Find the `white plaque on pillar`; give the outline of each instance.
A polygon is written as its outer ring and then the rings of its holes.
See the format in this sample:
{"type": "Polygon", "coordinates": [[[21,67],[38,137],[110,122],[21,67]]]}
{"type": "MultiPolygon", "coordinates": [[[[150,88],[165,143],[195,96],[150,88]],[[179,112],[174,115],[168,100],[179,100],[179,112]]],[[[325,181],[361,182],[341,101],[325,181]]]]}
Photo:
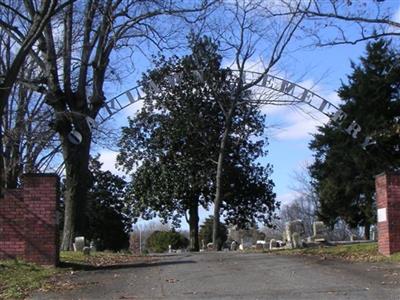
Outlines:
{"type": "Polygon", "coordinates": [[[377,221],[380,222],[386,222],[387,220],[387,209],[385,208],[381,208],[377,210],[377,221]]]}

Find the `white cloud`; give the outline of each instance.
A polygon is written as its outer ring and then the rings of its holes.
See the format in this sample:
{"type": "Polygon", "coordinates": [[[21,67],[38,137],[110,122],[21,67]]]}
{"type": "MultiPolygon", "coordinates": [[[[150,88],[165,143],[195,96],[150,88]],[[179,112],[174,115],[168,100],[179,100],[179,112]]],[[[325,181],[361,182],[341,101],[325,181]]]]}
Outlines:
{"type": "Polygon", "coordinates": [[[134,116],[142,109],[143,105],[143,100],[140,100],[140,101],[133,103],[128,106],[122,110],[122,114],[123,118],[132,117],[134,116]]]}
{"type": "Polygon", "coordinates": [[[289,125],[282,128],[273,136],[279,140],[294,140],[308,138],[310,137],[310,134],[315,133],[318,125],[319,127],[322,123],[321,121],[314,119],[310,116],[303,113],[301,114],[297,112],[293,111],[283,117],[284,119],[289,125]]]}
{"type": "Polygon", "coordinates": [[[101,151],[100,152],[100,162],[103,163],[102,168],[102,170],[107,171],[105,170],[110,171],[114,174],[121,176],[126,175],[125,173],[119,170],[117,170],[116,165],[116,158],[118,154],[119,153],[114,151],[108,150],[103,150],[101,151]]]}
{"type": "Polygon", "coordinates": [[[286,193],[279,195],[277,195],[277,199],[280,203],[281,201],[281,206],[290,204],[294,199],[300,195],[298,192],[293,191],[291,192],[286,193]]]}
{"type": "MultiPolygon", "coordinates": [[[[308,139],[312,133],[317,132],[317,127],[323,125],[328,121],[328,117],[305,103],[297,106],[291,105],[265,105],[261,111],[267,115],[267,120],[272,127],[270,130],[273,137],[279,140],[289,140],[308,139]]],[[[327,90],[324,86],[316,84],[313,80],[309,79],[298,83],[301,87],[312,90],[316,94],[327,100],[331,103],[337,106],[340,100],[336,92],[327,90]]]]}

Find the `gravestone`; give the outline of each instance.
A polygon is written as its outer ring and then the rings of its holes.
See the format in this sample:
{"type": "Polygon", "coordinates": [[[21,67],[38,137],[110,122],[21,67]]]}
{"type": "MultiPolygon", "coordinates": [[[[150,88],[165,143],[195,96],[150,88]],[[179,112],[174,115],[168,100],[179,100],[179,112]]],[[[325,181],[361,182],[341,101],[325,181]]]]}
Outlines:
{"type": "Polygon", "coordinates": [[[83,254],[87,256],[91,255],[90,254],[90,247],[86,246],[84,246],[82,250],[83,254]]]}
{"type": "Polygon", "coordinates": [[[85,238],[82,236],[77,236],[79,237],[75,237],[74,247],[74,251],[78,252],[79,251],[83,251],[83,249],[85,246],[85,238]]]}
{"type": "Polygon", "coordinates": [[[271,239],[269,244],[269,248],[270,250],[274,249],[278,247],[278,244],[276,240],[275,239],[271,239]]]}
{"type": "Polygon", "coordinates": [[[230,250],[232,251],[236,251],[238,247],[238,243],[234,240],[235,241],[232,241],[230,250]]]}
{"type": "Polygon", "coordinates": [[[317,221],[313,223],[313,237],[314,241],[318,242],[322,242],[326,241],[327,229],[323,222],[321,221],[317,221]]]}
{"type": "Polygon", "coordinates": [[[292,248],[299,247],[302,245],[301,240],[304,236],[305,234],[304,226],[301,220],[296,220],[288,222],[285,224],[285,228],[284,239],[288,248],[292,248]],[[294,234],[296,239],[294,242],[294,234]]]}
{"type": "Polygon", "coordinates": [[[303,246],[302,243],[300,236],[301,235],[297,232],[294,232],[292,235],[292,248],[301,248],[303,246]]]}
{"type": "Polygon", "coordinates": [[[375,241],[377,241],[377,227],[375,226],[371,226],[370,231],[370,240],[375,241]]]}
{"type": "Polygon", "coordinates": [[[96,252],[97,250],[96,245],[94,241],[91,241],[90,244],[90,251],[92,252],[96,252]]]}

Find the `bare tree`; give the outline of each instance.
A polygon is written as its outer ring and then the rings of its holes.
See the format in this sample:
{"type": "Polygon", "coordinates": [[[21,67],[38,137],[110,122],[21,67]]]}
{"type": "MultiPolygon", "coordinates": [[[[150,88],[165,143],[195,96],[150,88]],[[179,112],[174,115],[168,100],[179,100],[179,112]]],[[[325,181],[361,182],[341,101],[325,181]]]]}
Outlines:
{"type": "MultiPolygon", "coordinates": [[[[16,83],[13,88],[5,108],[4,116],[2,125],[3,129],[2,143],[4,147],[3,151],[3,155],[5,171],[5,188],[16,188],[18,184],[20,176],[24,172],[32,172],[45,171],[53,157],[55,144],[55,132],[51,131],[48,126],[51,115],[44,102],[44,97],[27,87],[22,83],[16,83]]],[[[25,63],[20,72],[19,81],[23,79],[30,80],[35,72],[37,66],[35,64],[31,65],[25,63]]]]}
{"type": "Polygon", "coordinates": [[[246,103],[246,94],[259,83],[266,79],[266,75],[270,73],[282,57],[290,41],[298,29],[304,18],[304,13],[300,12],[291,14],[289,17],[284,16],[280,16],[270,12],[270,6],[276,5],[263,1],[236,1],[226,4],[223,14],[224,18],[224,25],[218,24],[218,28],[223,28],[223,30],[217,30],[217,36],[222,42],[228,53],[232,53],[233,61],[232,66],[236,71],[236,81],[232,89],[230,102],[224,104],[220,99],[216,98],[225,118],[225,124],[223,132],[221,136],[217,165],[216,182],[216,191],[214,203],[214,215],[213,238],[214,247],[219,250],[222,246],[218,242],[218,227],[220,222],[221,196],[221,182],[223,173],[227,139],[231,130],[232,119],[238,107],[246,103]],[[249,64],[254,63],[252,60],[259,59],[265,62],[263,66],[263,70],[260,75],[254,78],[246,78],[246,71],[249,67],[249,64]],[[259,47],[263,49],[260,54],[260,58],[255,58],[259,47]]]}
{"type": "Polygon", "coordinates": [[[53,108],[54,128],[60,136],[66,175],[66,186],[64,228],[62,243],[62,249],[71,249],[73,236],[83,231],[87,189],[91,182],[88,167],[89,154],[92,138],[92,120],[96,119],[100,110],[105,104],[104,88],[107,81],[115,75],[114,64],[118,65],[117,54],[130,49],[134,50],[141,46],[149,47],[150,42],[160,50],[164,45],[169,46],[167,37],[177,29],[165,27],[165,21],[170,17],[189,18],[193,14],[203,12],[215,2],[205,1],[194,6],[182,4],[178,1],[88,0],[90,1],[78,1],[67,6],[45,26],[40,41],[38,58],[45,74],[46,103],[53,108]]]}
{"type": "MultiPolygon", "coordinates": [[[[4,112],[14,85],[27,56],[32,51],[32,47],[39,37],[48,22],[57,8],[58,0],[42,0],[37,2],[25,0],[27,1],[4,1],[0,2],[0,26],[8,35],[8,40],[14,40],[15,54],[10,64],[3,66],[3,74],[1,74],[0,91],[0,117],[1,121],[0,128],[0,136],[3,136],[3,120],[4,112]],[[27,11],[31,12],[28,16],[24,13],[27,11]],[[26,26],[21,26],[23,24],[26,26]]],[[[0,140],[0,197],[2,193],[6,176],[5,171],[3,147],[0,140]]]]}
{"type": "Polygon", "coordinates": [[[395,13],[397,2],[384,0],[367,1],[337,0],[313,0],[311,5],[307,6],[299,0],[297,1],[284,1],[288,8],[287,14],[298,13],[298,6],[300,3],[300,11],[306,15],[307,22],[302,27],[306,36],[311,37],[314,45],[321,46],[330,46],[344,44],[356,44],[360,42],[383,37],[400,37],[400,23],[395,13]]]}

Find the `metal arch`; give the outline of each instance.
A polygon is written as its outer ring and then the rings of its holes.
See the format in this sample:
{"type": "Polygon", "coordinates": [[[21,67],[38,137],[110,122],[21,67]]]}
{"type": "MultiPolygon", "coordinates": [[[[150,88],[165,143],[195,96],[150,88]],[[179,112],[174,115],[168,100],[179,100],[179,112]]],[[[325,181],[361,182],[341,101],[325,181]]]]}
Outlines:
{"type": "Polygon", "coordinates": [[[105,102],[97,117],[100,119],[98,123],[101,124],[107,121],[113,116],[122,110],[135,103],[140,101],[140,100],[144,99],[144,93],[141,89],[140,85],[139,85],[127,90],[105,102]]]}
{"type": "MultiPolygon", "coordinates": [[[[259,92],[253,90],[259,88],[271,90],[290,97],[295,101],[259,99],[248,99],[249,102],[263,105],[268,104],[278,103],[282,105],[307,104],[330,118],[335,123],[339,125],[347,118],[347,115],[335,105],[312,91],[294,83],[276,76],[252,71],[244,71],[244,83],[250,84],[256,80],[261,78],[258,83],[251,87],[255,95],[259,92]]],[[[119,112],[127,107],[144,99],[145,94],[140,85],[134,87],[125,91],[105,102],[97,117],[100,119],[97,125],[105,122],[119,112]]],[[[362,128],[353,120],[348,127],[343,130],[355,139],[358,138],[362,128]]],[[[181,79],[181,74],[175,74],[166,76],[165,81],[172,85],[178,85],[181,79]]],[[[364,150],[370,145],[377,143],[371,136],[365,136],[361,145],[364,150]]],[[[197,71],[193,71],[194,77],[200,81],[204,81],[202,72],[197,71]]],[[[149,84],[151,89],[155,91],[159,91],[158,86],[150,80],[149,84]]],[[[88,121],[90,126],[96,126],[93,119],[93,123],[88,121]]],[[[239,72],[233,69],[234,74],[239,72]]]]}
{"type": "MultiPolygon", "coordinates": [[[[276,76],[252,71],[245,71],[243,74],[244,83],[250,84],[258,79],[258,83],[251,87],[253,91],[257,88],[272,90],[296,100],[290,101],[259,99],[250,99],[247,101],[259,104],[271,104],[277,101],[281,104],[291,105],[296,104],[307,104],[330,118],[335,123],[339,125],[347,118],[347,114],[340,109],[335,105],[324,98],[309,90],[297,84],[276,76]]],[[[128,90],[105,102],[104,106],[99,114],[101,124],[123,109],[143,99],[145,94],[142,90],[140,84],[128,90]]],[[[361,126],[354,120],[343,130],[347,133],[354,139],[358,139],[362,130],[361,126]]],[[[165,81],[172,85],[178,85],[181,80],[181,74],[177,73],[165,77],[165,81]]],[[[363,149],[376,142],[372,137],[364,135],[363,141],[361,145],[363,149]]],[[[193,75],[196,79],[203,82],[203,73],[194,69],[193,75]]],[[[157,92],[160,88],[150,79],[149,84],[151,89],[157,92]]],[[[237,70],[233,70],[234,74],[239,72],[237,70]]]]}
{"type": "MultiPolygon", "coordinates": [[[[296,101],[281,101],[278,103],[285,105],[291,105],[295,103],[299,104],[304,103],[319,111],[329,117],[340,109],[339,108],[324,98],[313,92],[297,84],[273,75],[265,74],[259,72],[247,71],[244,74],[245,83],[250,83],[262,76],[262,80],[251,88],[254,89],[255,87],[271,90],[290,97],[296,101]]],[[[140,84],[106,101],[98,116],[100,125],[122,110],[131,105],[144,99],[145,94],[142,89],[140,84]]],[[[178,73],[166,77],[165,80],[172,84],[176,84],[180,81],[178,73]]],[[[250,99],[249,102],[254,102],[260,104],[269,104],[274,103],[274,101],[263,99],[250,99]]],[[[198,72],[194,75],[202,81],[201,74],[202,73],[198,72]]],[[[152,87],[156,89],[156,85],[152,82],[151,83],[152,87]]],[[[239,71],[232,70],[234,73],[239,71]]]]}

